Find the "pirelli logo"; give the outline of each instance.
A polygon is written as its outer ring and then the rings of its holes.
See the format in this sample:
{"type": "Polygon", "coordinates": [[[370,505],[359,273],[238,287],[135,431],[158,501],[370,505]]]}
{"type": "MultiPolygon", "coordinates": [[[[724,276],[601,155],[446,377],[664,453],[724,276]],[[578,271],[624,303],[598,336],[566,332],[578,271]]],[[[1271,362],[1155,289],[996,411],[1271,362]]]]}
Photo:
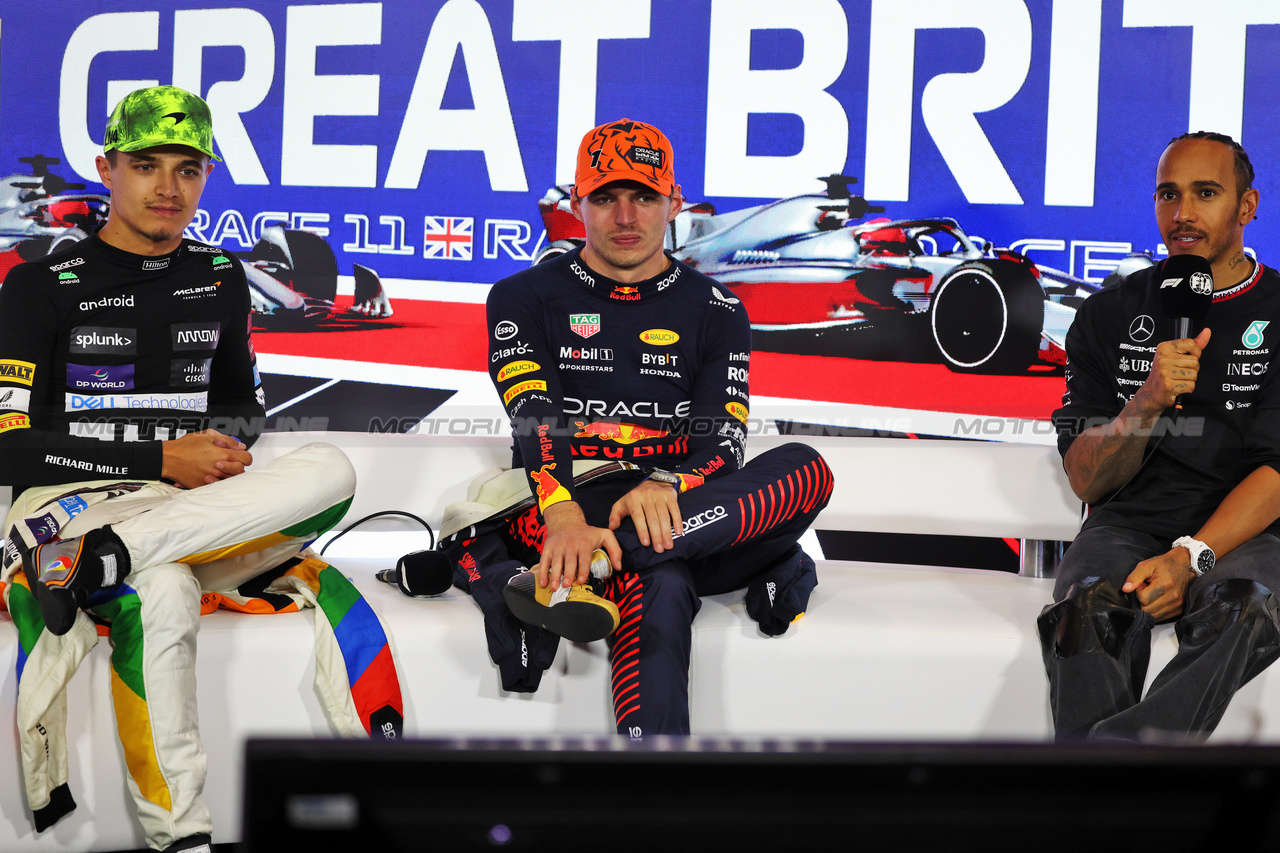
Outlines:
{"type": "Polygon", "coordinates": [[[0,434],[12,430],[30,428],[30,423],[29,418],[26,414],[18,413],[7,413],[0,416],[0,434]]]}
{"type": "Polygon", "coordinates": [[[505,392],[503,396],[504,404],[508,404],[516,397],[524,393],[532,391],[547,391],[547,386],[545,381],[535,380],[519,383],[514,385],[505,392]]]}
{"type": "Polygon", "coordinates": [[[32,385],[35,364],[29,362],[14,360],[0,360],[0,382],[9,382],[28,386],[32,385]]]}

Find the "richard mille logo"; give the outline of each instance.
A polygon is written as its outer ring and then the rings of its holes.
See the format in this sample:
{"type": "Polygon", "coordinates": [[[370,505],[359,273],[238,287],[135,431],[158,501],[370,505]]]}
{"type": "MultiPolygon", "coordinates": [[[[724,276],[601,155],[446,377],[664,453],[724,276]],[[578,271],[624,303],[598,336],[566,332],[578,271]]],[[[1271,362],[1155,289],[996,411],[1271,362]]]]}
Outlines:
{"type": "Polygon", "coordinates": [[[1153,318],[1149,315],[1143,314],[1135,318],[1132,322],[1129,328],[1129,335],[1132,340],[1140,343],[1148,340],[1153,336],[1155,326],[1153,318]]]}

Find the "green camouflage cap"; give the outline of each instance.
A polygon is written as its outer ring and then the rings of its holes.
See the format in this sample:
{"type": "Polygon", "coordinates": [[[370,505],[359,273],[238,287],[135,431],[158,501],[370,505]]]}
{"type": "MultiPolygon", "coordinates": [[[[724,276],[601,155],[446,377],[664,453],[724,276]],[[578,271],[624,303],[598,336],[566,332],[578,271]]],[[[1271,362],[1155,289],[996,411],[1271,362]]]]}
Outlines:
{"type": "Polygon", "coordinates": [[[156,146],[173,144],[191,147],[219,161],[212,148],[212,117],[207,104],[199,96],[173,86],[156,86],[131,92],[116,105],[108,122],[103,147],[105,153],[114,150],[132,152],[156,146]]]}

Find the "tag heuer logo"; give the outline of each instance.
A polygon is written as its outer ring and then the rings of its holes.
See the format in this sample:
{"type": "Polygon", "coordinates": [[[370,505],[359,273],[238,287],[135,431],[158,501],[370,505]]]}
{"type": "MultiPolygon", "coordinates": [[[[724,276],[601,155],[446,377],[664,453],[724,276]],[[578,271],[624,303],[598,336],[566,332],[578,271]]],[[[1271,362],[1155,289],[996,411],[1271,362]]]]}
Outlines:
{"type": "Polygon", "coordinates": [[[1262,345],[1264,340],[1263,331],[1269,325],[1269,321],[1259,320],[1254,320],[1249,325],[1243,334],[1241,340],[1243,345],[1249,349],[1257,349],[1262,345]]]}
{"type": "Polygon", "coordinates": [[[575,333],[584,338],[588,338],[601,331],[600,316],[599,312],[590,314],[570,314],[570,327],[575,333]]]}

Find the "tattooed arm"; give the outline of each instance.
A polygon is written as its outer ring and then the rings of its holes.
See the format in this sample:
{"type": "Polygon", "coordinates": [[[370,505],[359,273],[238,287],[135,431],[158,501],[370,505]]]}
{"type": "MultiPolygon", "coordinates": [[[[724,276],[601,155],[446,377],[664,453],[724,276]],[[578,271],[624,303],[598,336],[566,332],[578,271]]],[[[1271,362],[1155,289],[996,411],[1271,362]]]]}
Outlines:
{"type": "Polygon", "coordinates": [[[1108,423],[1086,429],[1076,437],[1064,455],[1064,465],[1072,489],[1083,502],[1093,503],[1123,485],[1139,468],[1153,425],[1178,395],[1188,394],[1194,390],[1199,367],[1199,358],[1210,337],[1207,327],[1195,339],[1187,338],[1160,343],[1154,354],[1151,369],[1144,384],[1118,415],[1108,423]]]}

